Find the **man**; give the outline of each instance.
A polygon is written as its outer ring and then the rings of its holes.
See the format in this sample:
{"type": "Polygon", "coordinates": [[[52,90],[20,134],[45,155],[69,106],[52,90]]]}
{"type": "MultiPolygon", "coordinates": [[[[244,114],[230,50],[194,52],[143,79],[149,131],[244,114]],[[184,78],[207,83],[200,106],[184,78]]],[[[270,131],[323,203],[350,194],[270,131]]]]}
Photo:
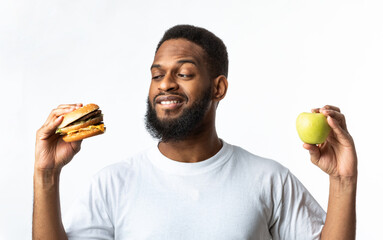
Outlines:
{"type": "Polygon", "coordinates": [[[158,146],[105,169],[95,176],[91,185],[68,215],[64,229],[61,219],[58,184],[61,170],[80,149],[81,142],[67,143],[53,133],[62,120],[62,115],[74,110],[82,104],[62,105],[52,111],[44,125],[37,131],[34,184],[33,239],[254,239],[355,239],[355,203],[357,172],[357,158],[353,141],[347,130],[344,116],[337,107],[329,106],[312,110],[326,115],[332,131],[326,142],[318,146],[307,144],[303,145],[310,153],[311,161],[330,176],[330,191],[327,215],[298,180],[285,168],[276,162],[256,156],[238,147],[230,145],[218,137],[215,128],[215,116],[218,104],[224,97],[228,88],[227,75],[228,64],[226,48],[222,41],[207,30],[187,25],[179,25],[168,30],[158,45],[151,69],[152,75],[146,118],[147,130],[160,141],[158,146]]]}

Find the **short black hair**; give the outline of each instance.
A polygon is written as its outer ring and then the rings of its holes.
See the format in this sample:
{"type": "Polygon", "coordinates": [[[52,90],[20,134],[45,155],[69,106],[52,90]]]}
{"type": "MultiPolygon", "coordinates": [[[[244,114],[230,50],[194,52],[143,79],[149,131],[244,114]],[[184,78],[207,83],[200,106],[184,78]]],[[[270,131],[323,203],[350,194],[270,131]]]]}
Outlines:
{"type": "Polygon", "coordinates": [[[220,75],[228,76],[228,56],[226,47],[222,40],[215,35],[211,32],[203,28],[190,25],[176,25],[165,32],[162,38],[158,44],[156,49],[156,53],[162,44],[166,41],[172,39],[177,39],[182,38],[192,42],[198,45],[206,52],[207,56],[207,62],[210,72],[210,76],[214,78],[220,75]]]}

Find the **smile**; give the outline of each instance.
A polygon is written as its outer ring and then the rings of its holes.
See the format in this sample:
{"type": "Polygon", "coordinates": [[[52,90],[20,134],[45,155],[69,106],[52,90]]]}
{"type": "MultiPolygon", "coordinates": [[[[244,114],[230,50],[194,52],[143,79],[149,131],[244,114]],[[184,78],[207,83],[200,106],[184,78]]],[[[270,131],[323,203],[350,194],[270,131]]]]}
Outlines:
{"type": "Polygon", "coordinates": [[[183,101],[171,100],[167,100],[169,101],[160,101],[158,105],[160,109],[168,111],[170,110],[174,110],[178,109],[183,105],[183,101]]]}
{"type": "Polygon", "coordinates": [[[179,95],[171,94],[173,95],[168,94],[170,95],[160,95],[156,97],[155,98],[154,100],[155,104],[153,105],[157,104],[161,109],[166,110],[174,110],[179,108],[185,103],[186,97],[179,95]]]}
{"type": "Polygon", "coordinates": [[[160,104],[163,105],[177,104],[181,102],[179,101],[161,101],[160,104]]]}

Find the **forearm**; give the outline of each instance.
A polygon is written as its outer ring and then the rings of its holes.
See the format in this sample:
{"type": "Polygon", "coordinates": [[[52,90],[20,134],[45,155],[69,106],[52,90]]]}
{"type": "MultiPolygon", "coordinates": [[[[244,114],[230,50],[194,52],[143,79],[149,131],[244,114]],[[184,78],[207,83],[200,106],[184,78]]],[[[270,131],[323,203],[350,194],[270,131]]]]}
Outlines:
{"type": "Polygon", "coordinates": [[[33,216],[33,239],[38,240],[49,239],[56,240],[67,239],[67,237],[62,223],[61,216],[59,193],[59,181],[60,171],[45,171],[35,170],[34,179],[34,193],[33,216]]]}
{"type": "Polygon", "coordinates": [[[350,240],[355,239],[356,225],[356,211],[355,207],[356,203],[356,195],[357,179],[356,177],[342,178],[330,178],[330,186],[329,201],[328,206],[327,215],[324,227],[322,231],[321,239],[333,239],[340,240],[344,239],[350,240]]]}

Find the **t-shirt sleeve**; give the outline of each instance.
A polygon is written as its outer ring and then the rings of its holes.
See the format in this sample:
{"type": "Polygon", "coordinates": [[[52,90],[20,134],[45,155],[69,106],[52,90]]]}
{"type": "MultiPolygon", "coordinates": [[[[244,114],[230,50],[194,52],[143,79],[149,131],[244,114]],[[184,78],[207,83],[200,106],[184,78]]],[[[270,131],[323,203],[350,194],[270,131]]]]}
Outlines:
{"type": "Polygon", "coordinates": [[[106,186],[103,186],[103,182],[98,177],[94,177],[87,190],[80,194],[79,198],[74,202],[69,210],[64,214],[63,223],[69,240],[86,239],[96,239],[105,240],[114,239],[114,230],[113,223],[110,212],[108,209],[107,200],[105,197],[106,186]]]}
{"type": "Polygon", "coordinates": [[[326,213],[302,184],[295,176],[288,172],[282,186],[281,193],[279,194],[280,200],[275,209],[272,225],[270,231],[273,237],[273,240],[286,239],[303,239],[307,240],[312,239],[320,239],[320,236],[325,220],[326,213]]]}

